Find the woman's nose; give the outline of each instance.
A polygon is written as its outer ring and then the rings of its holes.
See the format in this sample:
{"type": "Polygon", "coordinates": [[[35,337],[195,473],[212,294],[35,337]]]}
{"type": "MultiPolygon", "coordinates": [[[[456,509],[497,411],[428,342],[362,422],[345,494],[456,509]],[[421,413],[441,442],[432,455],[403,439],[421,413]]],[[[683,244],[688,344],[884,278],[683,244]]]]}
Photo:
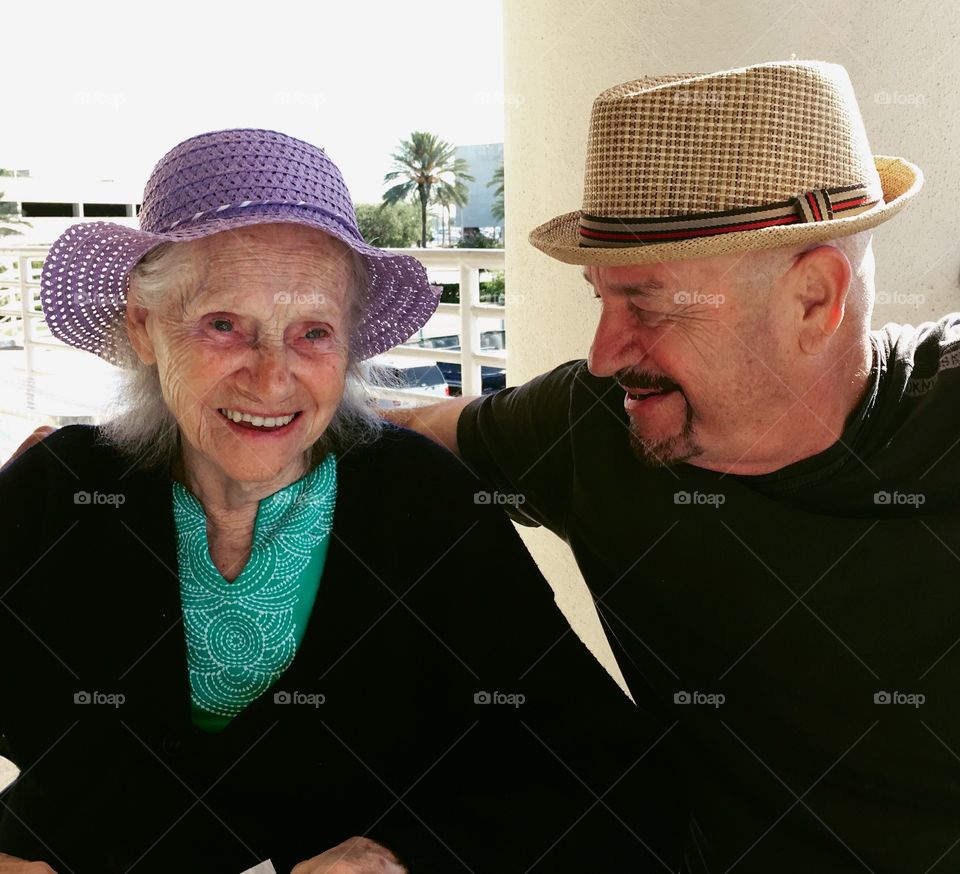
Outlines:
{"type": "Polygon", "coordinates": [[[265,345],[256,347],[254,353],[255,357],[250,366],[250,389],[262,398],[286,397],[289,393],[291,378],[291,372],[286,350],[265,345]]]}

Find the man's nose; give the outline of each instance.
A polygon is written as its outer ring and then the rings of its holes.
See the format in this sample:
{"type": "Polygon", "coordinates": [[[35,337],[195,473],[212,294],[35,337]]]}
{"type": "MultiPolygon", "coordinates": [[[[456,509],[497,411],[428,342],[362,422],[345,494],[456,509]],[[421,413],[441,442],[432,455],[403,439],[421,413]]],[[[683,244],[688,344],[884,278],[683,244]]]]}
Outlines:
{"type": "Polygon", "coordinates": [[[605,308],[600,317],[588,357],[588,369],[592,375],[600,377],[610,377],[625,368],[637,365],[645,355],[645,351],[636,334],[635,327],[627,323],[625,315],[605,308]]]}

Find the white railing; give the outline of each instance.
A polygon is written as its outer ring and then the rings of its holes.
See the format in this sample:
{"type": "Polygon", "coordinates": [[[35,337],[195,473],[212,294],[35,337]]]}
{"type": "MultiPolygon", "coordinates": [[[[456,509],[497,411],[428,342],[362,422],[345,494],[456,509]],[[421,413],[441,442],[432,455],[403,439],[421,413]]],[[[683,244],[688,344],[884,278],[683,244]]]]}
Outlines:
{"type": "Polygon", "coordinates": [[[68,348],[53,338],[49,341],[36,339],[35,330],[43,321],[43,313],[34,309],[35,296],[34,291],[40,289],[39,270],[32,267],[32,261],[42,261],[46,256],[49,247],[42,246],[0,247],[0,264],[8,269],[0,274],[0,290],[8,290],[12,292],[11,298],[6,305],[0,307],[0,317],[8,316],[21,320],[21,336],[25,357],[25,368],[28,375],[32,375],[34,362],[33,351],[39,347],[68,348]]]}
{"type": "MultiPolygon", "coordinates": [[[[481,319],[504,319],[505,306],[480,303],[480,272],[504,270],[505,258],[503,249],[424,249],[413,248],[391,250],[416,257],[430,271],[459,271],[460,304],[439,304],[437,314],[459,316],[460,350],[398,346],[389,352],[392,357],[459,363],[461,367],[463,395],[479,395],[482,389],[481,366],[506,367],[506,350],[481,350],[481,319]]],[[[52,337],[38,337],[38,330],[44,326],[43,313],[34,310],[35,300],[39,299],[39,271],[31,266],[31,262],[41,261],[46,257],[48,246],[0,246],[0,263],[8,267],[7,271],[0,273],[0,290],[12,290],[11,300],[0,308],[0,315],[20,319],[25,370],[28,377],[34,374],[34,351],[39,348],[54,348],[69,351],[74,350],[52,337]]]]}
{"type": "Polygon", "coordinates": [[[400,345],[389,352],[391,356],[409,357],[461,364],[462,394],[467,395],[481,394],[481,366],[506,367],[506,350],[481,350],[480,318],[504,319],[505,306],[480,303],[480,270],[499,271],[504,269],[505,258],[503,249],[424,249],[413,248],[391,250],[416,257],[428,270],[459,269],[460,304],[439,304],[437,314],[460,315],[460,350],[425,349],[400,345]]]}

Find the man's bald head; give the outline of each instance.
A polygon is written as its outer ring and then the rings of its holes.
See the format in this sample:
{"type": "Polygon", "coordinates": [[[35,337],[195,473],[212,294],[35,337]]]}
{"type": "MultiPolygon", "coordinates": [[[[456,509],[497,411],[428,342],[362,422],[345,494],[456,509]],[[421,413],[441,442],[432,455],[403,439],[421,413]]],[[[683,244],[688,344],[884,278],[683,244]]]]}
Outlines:
{"type": "Polygon", "coordinates": [[[850,285],[847,293],[845,321],[850,321],[850,327],[869,325],[874,293],[874,261],[872,247],[872,231],[868,230],[843,237],[801,246],[779,248],[746,253],[732,270],[737,282],[759,306],[767,306],[769,302],[763,293],[772,291],[777,280],[796,263],[798,257],[822,247],[830,247],[843,254],[850,266],[850,285]]]}

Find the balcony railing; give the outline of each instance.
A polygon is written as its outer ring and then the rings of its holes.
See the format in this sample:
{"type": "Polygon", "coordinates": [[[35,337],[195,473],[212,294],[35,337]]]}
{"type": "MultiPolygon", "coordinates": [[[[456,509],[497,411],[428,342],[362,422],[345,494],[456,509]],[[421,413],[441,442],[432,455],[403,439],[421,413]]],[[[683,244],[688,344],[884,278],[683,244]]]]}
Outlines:
{"type": "MultiPolygon", "coordinates": [[[[22,348],[22,357],[16,361],[15,376],[10,364],[15,351],[2,352],[6,366],[1,376],[7,389],[0,394],[0,413],[31,417],[55,425],[81,421],[92,422],[100,420],[93,403],[85,416],[71,390],[56,389],[59,373],[64,377],[83,361],[90,363],[90,356],[60,342],[49,333],[40,306],[40,266],[48,251],[48,247],[6,245],[0,250],[0,312],[0,347],[11,342],[22,348]],[[57,364],[53,371],[38,369],[38,352],[58,349],[57,364]]],[[[481,366],[506,367],[506,349],[484,350],[481,345],[482,320],[503,320],[506,311],[503,305],[480,303],[480,272],[504,270],[504,251],[500,249],[393,249],[417,258],[425,266],[432,281],[441,273],[459,277],[460,304],[440,304],[435,315],[456,317],[460,342],[459,349],[420,348],[414,345],[401,345],[388,352],[391,358],[455,363],[460,365],[463,395],[480,394],[482,385],[481,366]]],[[[392,397],[401,396],[409,404],[429,403],[431,399],[384,389],[392,397]]]]}

